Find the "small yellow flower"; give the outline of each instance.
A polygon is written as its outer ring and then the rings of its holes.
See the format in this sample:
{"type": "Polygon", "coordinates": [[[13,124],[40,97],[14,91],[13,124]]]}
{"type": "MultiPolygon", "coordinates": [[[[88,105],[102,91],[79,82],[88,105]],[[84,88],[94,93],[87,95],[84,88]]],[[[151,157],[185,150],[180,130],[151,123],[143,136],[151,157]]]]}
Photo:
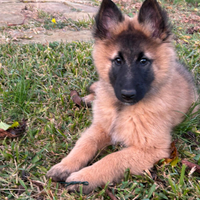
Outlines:
{"type": "Polygon", "coordinates": [[[56,19],[54,18],[53,17],[51,21],[56,24],[56,19]]]}

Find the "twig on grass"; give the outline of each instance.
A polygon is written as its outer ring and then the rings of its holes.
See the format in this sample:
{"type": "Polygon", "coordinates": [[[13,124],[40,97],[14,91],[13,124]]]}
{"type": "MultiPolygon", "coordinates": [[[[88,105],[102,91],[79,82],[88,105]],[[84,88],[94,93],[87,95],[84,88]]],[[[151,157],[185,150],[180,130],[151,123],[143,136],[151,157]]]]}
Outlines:
{"type": "Polygon", "coordinates": [[[195,167],[195,171],[199,173],[200,173],[200,166],[196,164],[190,162],[185,159],[184,158],[181,162],[183,163],[181,164],[185,164],[189,169],[193,169],[191,168],[195,167]]]}
{"type": "MultiPolygon", "coordinates": [[[[117,199],[108,188],[105,190],[105,192],[111,199],[112,200],[117,200],[117,199]]],[[[105,185],[103,185],[102,188],[105,188],[105,185]]]]}

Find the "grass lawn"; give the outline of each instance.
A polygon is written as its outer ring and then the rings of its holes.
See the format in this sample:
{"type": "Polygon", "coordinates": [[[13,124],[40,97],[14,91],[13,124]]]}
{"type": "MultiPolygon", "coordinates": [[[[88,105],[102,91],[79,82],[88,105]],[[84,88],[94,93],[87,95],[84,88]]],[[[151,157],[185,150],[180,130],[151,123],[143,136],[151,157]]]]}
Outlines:
{"type": "MultiPolygon", "coordinates": [[[[98,188],[89,195],[75,194],[68,194],[66,189],[58,183],[54,183],[49,180],[45,176],[50,167],[59,162],[64,156],[70,152],[82,131],[86,129],[91,123],[92,116],[90,108],[80,108],[74,105],[70,97],[70,90],[77,90],[81,96],[87,95],[87,87],[97,79],[97,75],[93,63],[91,54],[94,43],[75,42],[66,44],[54,42],[48,45],[36,44],[31,44],[23,45],[15,43],[0,44],[0,120],[8,124],[12,124],[15,121],[27,120],[27,127],[23,136],[12,139],[8,138],[0,138],[0,199],[36,199],[40,200],[45,199],[111,199],[106,192],[105,188],[98,188]]],[[[117,199],[170,199],[193,200],[200,200],[200,175],[192,170],[187,169],[181,162],[182,159],[186,159],[191,162],[200,165],[200,110],[195,117],[190,114],[186,115],[186,120],[175,129],[173,133],[173,137],[178,151],[178,159],[167,165],[160,163],[155,166],[151,174],[148,171],[141,176],[130,175],[128,169],[124,175],[124,180],[119,184],[110,184],[108,187],[117,199]]],[[[177,0],[175,5],[172,1],[166,1],[160,1],[169,13],[173,25],[174,41],[179,59],[186,64],[193,75],[195,79],[196,84],[200,86],[200,25],[198,20],[200,16],[200,8],[196,2],[189,1],[185,2],[181,2],[177,0]]],[[[118,2],[125,13],[130,14],[137,12],[138,8],[135,4],[128,4],[118,2]]],[[[90,164],[104,156],[108,153],[119,150],[121,146],[111,146],[98,153],[98,156],[90,164]]],[[[136,5],[141,3],[141,1],[137,1],[136,5]]]]}

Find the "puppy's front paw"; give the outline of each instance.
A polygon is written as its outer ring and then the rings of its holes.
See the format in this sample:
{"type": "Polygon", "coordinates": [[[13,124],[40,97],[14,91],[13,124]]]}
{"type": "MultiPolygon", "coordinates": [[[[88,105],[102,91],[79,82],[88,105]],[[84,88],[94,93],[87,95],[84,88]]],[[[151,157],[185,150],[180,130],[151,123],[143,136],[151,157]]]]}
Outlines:
{"type": "Polygon", "coordinates": [[[80,185],[82,188],[82,190],[84,194],[88,194],[93,191],[96,187],[96,185],[93,179],[93,177],[89,176],[91,175],[87,173],[87,170],[83,169],[77,172],[72,173],[66,180],[67,183],[69,183],[73,181],[77,182],[81,182],[84,184],[79,184],[69,185],[67,188],[69,193],[70,192],[80,192],[80,185]],[[90,183],[87,186],[86,182],[90,183]]]}
{"type": "Polygon", "coordinates": [[[65,164],[61,162],[57,164],[52,167],[47,173],[47,177],[52,178],[52,180],[56,182],[61,181],[65,181],[66,179],[70,174],[71,173],[67,167],[66,164],[65,164]]]}

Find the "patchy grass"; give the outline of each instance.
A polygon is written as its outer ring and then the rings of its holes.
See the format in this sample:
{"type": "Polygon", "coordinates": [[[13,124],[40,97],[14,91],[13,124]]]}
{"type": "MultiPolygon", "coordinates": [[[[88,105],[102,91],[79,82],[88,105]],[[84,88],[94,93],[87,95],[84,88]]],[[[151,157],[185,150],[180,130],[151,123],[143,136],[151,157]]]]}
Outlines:
{"type": "MultiPolygon", "coordinates": [[[[21,25],[14,24],[10,26],[4,26],[0,27],[0,31],[19,30],[21,30],[22,31],[31,29],[35,27],[45,28],[46,30],[61,29],[66,28],[75,30],[86,29],[90,29],[93,24],[93,18],[84,19],[72,20],[74,19],[64,17],[62,14],[55,13],[54,15],[50,13],[39,10],[34,9],[30,6],[31,7],[26,6],[28,7],[27,10],[28,10],[31,17],[30,18],[26,18],[26,23],[25,23],[21,25]],[[53,23],[52,21],[53,17],[56,21],[56,23],[53,23]]],[[[80,12],[78,9],[73,10],[77,12],[79,11],[80,12]]]]}
{"type": "MultiPolygon", "coordinates": [[[[91,29],[94,22],[93,18],[86,15],[85,18],[74,20],[72,18],[68,18],[58,13],[51,14],[47,12],[45,12],[41,10],[37,10],[36,7],[27,6],[27,10],[23,10],[21,11],[24,16],[23,22],[19,24],[15,24],[9,23],[5,26],[1,26],[0,29],[0,41],[13,42],[18,42],[23,39],[27,40],[31,40],[33,38],[38,36],[35,35],[39,34],[48,35],[52,35],[52,32],[55,31],[65,32],[66,31],[74,31],[87,30],[91,29]],[[27,15],[30,17],[25,17],[27,15]],[[63,30],[58,30],[58,29],[62,29],[63,30]]],[[[76,12],[75,15],[77,14],[76,12]]]]}
{"type": "MultiPolygon", "coordinates": [[[[62,159],[72,149],[82,130],[90,125],[92,116],[91,109],[76,107],[70,98],[70,90],[77,90],[83,97],[87,92],[87,87],[98,78],[97,77],[92,60],[91,54],[93,43],[79,43],[75,42],[66,44],[54,42],[49,44],[49,46],[38,44],[22,45],[13,43],[0,45],[0,119],[5,122],[10,124],[14,121],[20,121],[27,118],[27,130],[23,137],[19,138],[11,139],[6,138],[0,141],[0,193],[1,199],[110,199],[105,191],[105,188],[98,188],[92,193],[86,196],[79,194],[68,194],[66,189],[58,184],[46,179],[46,173],[48,169],[62,159]]],[[[136,176],[130,175],[128,169],[125,173],[123,182],[116,185],[108,185],[112,193],[119,199],[183,199],[187,200],[200,199],[200,179],[198,174],[186,169],[184,165],[179,161],[184,158],[196,164],[200,164],[200,110],[195,117],[189,113],[188,114],[185,121],[174,130],[173,135],[179,154],[178,164],[172,165],[157,164],[150,175],[147,171],[143,176],[136,176]]],[[[184,7],[185,3],[177,6],[166,1],[164,4],[173,20],[173,31],[175,35],[175,39],[174,43],[177,49],[180,60],[186,63],[194,76],[197,85],[200,85],[200,32],[193,29],[199,25],[195,20],[198,15],[192,6],[184,7]]],[[[105,151],[100,153],[96,160],[106,154],[120,149],[120,146],[109,146],[105,151]]],[[[131,13],[132,10],[127,9],[126,13],[131,13]]],[[[137,13],[137,6],[141,1],[136,4],[135,10],[137,13]]]]}
{"type": "MultiPolygon", "coordinates": [[[[200,8],[200,0],[184,0],[184,2],[195,6],[199,6],[200,8]]],[[[183,3],[183,0],[175,0],[172,2],[176,4],[176,3],[180,3],[179,4],[183,3]]]]}

